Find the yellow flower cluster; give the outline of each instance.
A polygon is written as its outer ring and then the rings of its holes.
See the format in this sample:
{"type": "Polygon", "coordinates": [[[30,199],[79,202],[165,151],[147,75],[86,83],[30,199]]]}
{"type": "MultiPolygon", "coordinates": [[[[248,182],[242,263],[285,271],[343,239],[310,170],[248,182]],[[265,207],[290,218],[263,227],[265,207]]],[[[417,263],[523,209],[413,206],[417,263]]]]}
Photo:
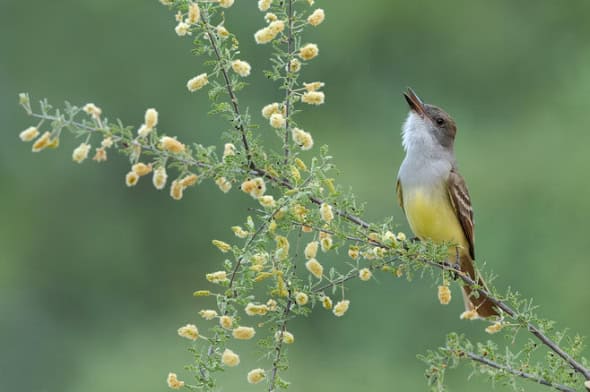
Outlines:
{"type": "Polygon", "coordinates": [[[334,306],[333,310],[333,314],[338,317],[341,317],[348,311],[350,302],[349,300],[341,300],[334,306]]]}
{"type": "Polygon", "coordinates": [[[300,48],[299,53],[299,57],[302,59],[307,61],[312,59],[316,57],[319,53],[319,49],[317,45],[316,44],[312,44],[310,43],[300,48]]]}
{"type": "MultiPolygon", "coordinates": [[[[286,344],[293,344],[295,340],[294,335],[291,333],[287,331],[282,331],[282,342],[286,344]]],[[[275,340],[277,341],[281,340],[281,331],[277,331],[275,334],[275,340]]]]}
{"type": "Polygon", "coordinates": [[[94,104],[92,103],[87,103],[83,108],[84,111],[92,117],[97,120],[99,119],[102,113],[102,110],[94,104]]]}
{"type": "Polygon", "coordinates": [[[258,7],[260,11],[267,11],[270,7],[272,3],[272,0],[259,0],[258,3],[258,7]]]}
{"type": "Polygon", "coordinates": [[[82,143],[73,151],[72,156],[73,161],[78,162],[76,163],[81,163],[87,158],[91,147],[90,144],[84,143],[82,143]]]}
{"type": "Polygon", "coordinates": [[[313,26],[317,26],[323,22],[325,18],[325,13],[323,9],[316,9],[307,19],[308,23],[313,26]]]}
{"type": "Polygon", "coordinates": [[[325,101],[325,95],[323,92],[319,91],[308,91],[303,94],[300,100],[304,103],[312,105],[320,105],[324,103],[325,101]]]}
{"type": "Polygon", "coordinates": [[[489,326],[485,329],[486,332],[490,334],[494,334],[502,330],[504,326],[502,322],[497,322],[489,326]]]}
{"type": "Polygon", "coordinates": [[[248,340],[254,337],[256,332],[255,332],[254,328],[242,326],[236,328],[232,330],[232,335],[235,339],[242,340],[248,340]]]}
{"type": "Polygon", "coordinates": [[[162,136],[160,140],[160,148],[163,150],[173,153],[181,153],[185,151],[185,145],[180,142],[175,138],[170,137],[166,136],[162,136]]]}
{"type": "Polygon", "coordinates": [[[167,377],[167,383],[170,389],[181,389],[185,385],[184,381],[182,381],[178,380],[177,375],[174,373],[170,372],[167,377]]]}
{"type": "Polygon", "coordinates": [[[221,327],[227,330],[231,329],[233,325],[233,318],[229,316],[225,315],[223,316],[221,316],[219,320],[219,323],[221,327]]]}
{"type": "Polygon", "coordinates": [[[262,196],[258,199],[261,206],[262,206],[266,208],[272,208],[276,206],[276,203],[274,197],[271,195],[264,195],[266,196],[262,196]]]}
{"type": "Polygon", "coordinates": [[[210,282],[214,283],[218,283],[223,282],[228,280],[226,271],[217,271],[212,273],[206,274],[206,279],[210,282]]]}
{"type": "Polygon", "coordinates": [[[354,260],[358,259],[360,254],[360,250],[358,246],[352,245],[349,248],[348,253],[349,257],[350,257],[354,260]]]}
{"type": "Polygon", "coordinates": [[[245,309],[246,314],[250,316],[253,316],[257,315],[262,316],[267,314],[269,310],[268,306],[263,304],[264,305],[256,305],[252,303],[248,303],[245,309]]]}
{"type": "Polygon", "coordinates": [[[319,233],[320,245],[323,252],[327,252],[332,248],[333,242],[331,234],[330,234],[326,232],[322,231],[319,233]]]}
{"type": "Polygon", "coordinates": [[[276,113],[281,113],[279,105],[279,103],[274,102],[263,107],[261,111],[263,117],[267,119],[270,119],[271,115],[275,114],[276,113]]]}
{"type": "Polygon", "coordinates": [[[217,312],[214,310],[201,310],[199,313],[199,314],[203,319],[207,320],[211,320],[217,317],[217,312]]]}
{"type": "Polygon", "coordinates": [[[273,113],[270,117],[269,121],[271,126],[276,129],[284,128],[286,125],[286,120],[282,113],[273,113]]]}
{"type": "Polygon", "coordinates": [[[250,371],[247,376],[247,379],[250,384],[255,384],[259,383],[265,379],[266,375],[264,369],[258,368],[250,371]]]}
{"type": "Polygon", "coordinates": [[[307,270],[318,279],[321,279],[323,275],[323,266],[314,258],[312,258],[307,261],[305,265],[307,270]]]}
{"type": "Polygon", "coordinates": [[[306,259],[311,259],[316,257],[318,249],[319,244],[317,241],[313,241],[309,243],[305,247],[304,251],[304,255],[306,259]]]}
{"type": "Polygon", "coordinates": [[[475,309],[471,309],[471,310],[464,311],[460,316],[460,319],[471,320],[477,319],[479,317],[476,310],[475,309]]]}
{"type": "Polygon", "coordinates": [[[266,27],[257,31],[254,36],[255,40],[258,44],[265,44],[271,41],[276,38],[276,36],[280,33],[285,30],[285,25],[284,21],[280,20],[274,20],[266,27]]]}
{"type": "Polygon", "coordinates": [[[232,186],[231,182],[224,177],[221,177],[215,180],[215,182],[216,184],[222,192],[227,193],[231,190],[232,186]]]}
{"type": "Polygon", "coordinates": [[[226,158],[230,156],[235,156],[236,154],[236,148],[234,144],[232,143],[226,143],[224,146],[224,150],[222,158],[225,161],[226,158]]]}
{"type": "Polygon", "coordinates": [[[20,139],[24,142],[28,142],[31,141],[36,138],[39,134],[37,127],[30,127],[20,133],[19,135],[20,139]]]}
{"type": "Polygon", "coordinates": [[[330,223],[334,218],[333,209],[332,211],[332,206],[326,203],[322,203],[320,207],[320,215],[321,219],[327,223],[330,223]]]}
{"type": "Polygon", "coordinates": [[[175,31],[177,35],[183,37],[181,36],[191,35],[192,33],[190,30],[190,25],[184,22],[185,21],[180,21],[175,28],[175,31]]]}
{"type": "Polygon", "coordinates": [[[194,77],[187,82],[187,88],[190,92],[194,92],[200,89],[206,85],[208,84],[208,76],[206,73],[202,73],[194,77]]]}
{"type": "Polygon", "coordinates": [[[244,193],[250,194],[253,198],[257,199],[263,196],[266,191],[266,185],[264,181],[261,177],[258,177],[253,179],[244,181],[241,185],[241,188],[244,193]]]}
{"type": "Polygon", "coordinates": [[[312,148],[314,143],[311,134],[302,130],[298,128],[292,128],[292,137],[294,142],[301,147],[302,150],[309,150],[312,148]]]}
{"type": "Polygon", "coordinates": [[[438,288],[438,298],[440,303],[444,305],[446,305],[450,303],[451,299],[451,292],[448,286],[446,285],[439,285],[438,288]]]}
{"type": "Polygon", "coordinates": [[[152,181],[156,189],[161,190],[165,187],[167,180],[167,174],[166,170],[164,166],[160,166],[155,169],[153,174],[152,181]]]}
{"type": "Polygon", "coordinates": [[[370,280],[372,276],[372,272],[367,268],[362,268],[364,269],[359,270],[359,276],[360,280],[365,281],[366,281],[370,280]]]}
{"type": "Polygon", "coordinates": [[[221,358],[223,363],[227,366],[232,367],[239,365],[240,361],[239,355],[234,352],[231,350],[226,348],[222,354],[221,358]]]}
{"type": "Polygon", "coordinates": [[[200,16],[200,10],[198,4],[195,2],[191,2],[188,8],[188,17],[186,22],[191,24],[195,24],[199,22],[200,16]]]}
{"type": "Polygon", "coordinates": [[[178,335],[187,339],[195,341],[199,338],[199,332],[196,326],[192,324],[188,324],[184,326],[183,326],[178,329],[178,335]]]}
{"type": "Polygon", "coordinates": [[[295,293],[295,301],[298,305],[303,306],[307,304],[309,300],[309,298],[307,294],[303,292],[299,292],[295,293]]]}
{"type": "Polygon", "coordinates": [[[218,0],[221,7],[225,8],[229,8],[230,7],[234,4],[234,0],[218,0]]]}
{"type": "Polygon", "coordinates": [[[251,67],[250,64],[245,61],[239,60],[234,60],[231,64],[233,71],[237,73],[239,75],[243,77],[248,77],[251,71],[251,67]]]}
{"type": "Polygon", "coordinates": [[[332,309],[333,305],[331,298],[327,296],[323,296],[321,299],[322,306],[326,309],[328,310],[332,309]]]}
{"type": "Polygon", "coordinates": [[[243,227],[238,226],[234,226],[233,225],[232,230],[236,236],[236,237],[241,238],[246,238],[249,234],[250,233],[242,228],[243,227]]]}

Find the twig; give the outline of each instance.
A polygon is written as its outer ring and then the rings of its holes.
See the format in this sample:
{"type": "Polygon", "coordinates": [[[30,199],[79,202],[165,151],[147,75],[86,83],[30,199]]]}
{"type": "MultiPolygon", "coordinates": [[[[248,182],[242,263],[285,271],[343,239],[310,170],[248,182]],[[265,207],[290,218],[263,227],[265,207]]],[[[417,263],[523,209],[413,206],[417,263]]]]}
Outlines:
{"type": "Polygon", "coordinates": [[[286,330],[289,315],[292,303],[291,294],[289,289],[289,297],[283,314],[284,320],[281,326],[277,339],[278,341],[275,347],[275,358],[273,362],[272,368],[272,372],[269,384],[268,392],[273,392],[276,390],[275,385],[278,372],[278,366],[281,358],[283,341],[283,337],[286,330]]]}
{"type": "Polygon", "coordinates": [[[285,158],[284,162],[286,166],[288,162],[289,156],[289,128],[290,106],[292,89],[291,82],[292,84],[291,71],[291,63],[293,59],[292,53],[293,35],[292,37],[293,29],[293,17],[292,0],[287,0],[287,5],[286,3],[288,20],[287,35],[287,60],[288,58],[286,69],[286,83],[285,108],[285,135],[284,140],[285,158]]]}
{"type": "Polygon", "coordinates": [[[227,91],[230,98],[233,110],[236,117],[237,123],[235,127],[240,131],[243,145],[246,155],[248,167],[255,168],[252,160],[252,156],[247,138],[243,120],[241,115],[237,98],[226,67],[221,56],[216,40],[215,36],[210,29],[210,26],[206,9],[202,13],[201,18],[205,27],[207,36],[212,48],[214,51],[218,65],[222,73],[226,86],[227,91]]]}
{"type": "Polygon", "coordinates": [[[464,356],[474,361],[478,362],[482,364],[522,378],[530,380],[543,385],[548,386],[560,391],[565,392],[576,392],[576,390],[565,385],[561,384],[553,383],[539,376],[519,370],[513,368],[496,362],[476,354],[472,352],[466,352],[463,351],[456,353],[460,356],[464,356]]]}

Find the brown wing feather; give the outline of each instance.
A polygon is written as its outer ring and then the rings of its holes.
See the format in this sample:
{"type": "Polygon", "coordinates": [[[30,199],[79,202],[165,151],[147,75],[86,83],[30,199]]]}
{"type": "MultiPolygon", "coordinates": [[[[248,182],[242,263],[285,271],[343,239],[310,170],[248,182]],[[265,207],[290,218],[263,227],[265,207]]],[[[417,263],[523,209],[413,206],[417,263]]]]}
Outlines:
{"type": "Polygon", "coordinates": [[[469,243],[469,250],[472,260],[475,260],[474,243],[474,223],[472,206],[468,190],[463,177],[453,168],[450,173],[447,186],[450,199],[461,225],[466,238],[469,243]]]}
{"type": "Polygon", "coordinates": [[[402,188],[401,183],[398,178],[396,185],[396,190],[398,202],[400,206],[405,213],[403,202],[403,192],[402,188]]]}

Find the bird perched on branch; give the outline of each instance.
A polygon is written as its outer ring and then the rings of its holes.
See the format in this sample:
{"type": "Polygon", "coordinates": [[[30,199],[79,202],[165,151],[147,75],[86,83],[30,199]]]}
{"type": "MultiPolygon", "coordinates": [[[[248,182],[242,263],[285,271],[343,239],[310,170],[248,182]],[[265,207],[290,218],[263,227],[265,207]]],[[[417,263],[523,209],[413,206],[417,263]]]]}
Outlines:
{"type": "MultiPolygon", "coordinates": [[[[457,245],[449,249],[449,262],[454,263],[458,261],[461,271],[469,276],[481,286],[486,287],[474,265],[475,256],[474,247],[474,225],[472,205],[465,181],[458,171],[454,151],[454,142],[456,134],[456,123],[445,111],[435,106],[425,103],[409,88],[404,96],[411,110],[402,128],[402,144],[407,154],[398,172],[397,187],[398,202],[404,211],[412,231],[420,240],[431,240],[437,243],[449,243],[457,245]]],[[[466,285],[462,287],[466,310],[476,310],[478,317],[489,317],[499,315],[493,304],[487,297],[473,293],[471,286],[466,285]]]]}

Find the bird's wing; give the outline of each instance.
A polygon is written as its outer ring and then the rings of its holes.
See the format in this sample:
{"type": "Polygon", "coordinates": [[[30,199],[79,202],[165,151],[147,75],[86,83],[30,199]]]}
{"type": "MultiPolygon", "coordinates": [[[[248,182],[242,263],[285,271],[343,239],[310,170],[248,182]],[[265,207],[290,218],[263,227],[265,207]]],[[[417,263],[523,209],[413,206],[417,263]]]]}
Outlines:
{"type": "Polygon", "coordinates": [[[454,167],[450,173],[447,183],[447,188],[450,200],[461,225],[465,236],[469,244],[469,252],[472,260],[475,260],[474,247],[474,222],[472,205],[467,187],[463,178],[454,167]]]}
{"type": "Polygon", "coordinates": [[[402,186],[400,181],[398,178],[396,185],[396,190],[398,202],[403,211],[404,210],[403,199],[403,195],[402,186]]]}

